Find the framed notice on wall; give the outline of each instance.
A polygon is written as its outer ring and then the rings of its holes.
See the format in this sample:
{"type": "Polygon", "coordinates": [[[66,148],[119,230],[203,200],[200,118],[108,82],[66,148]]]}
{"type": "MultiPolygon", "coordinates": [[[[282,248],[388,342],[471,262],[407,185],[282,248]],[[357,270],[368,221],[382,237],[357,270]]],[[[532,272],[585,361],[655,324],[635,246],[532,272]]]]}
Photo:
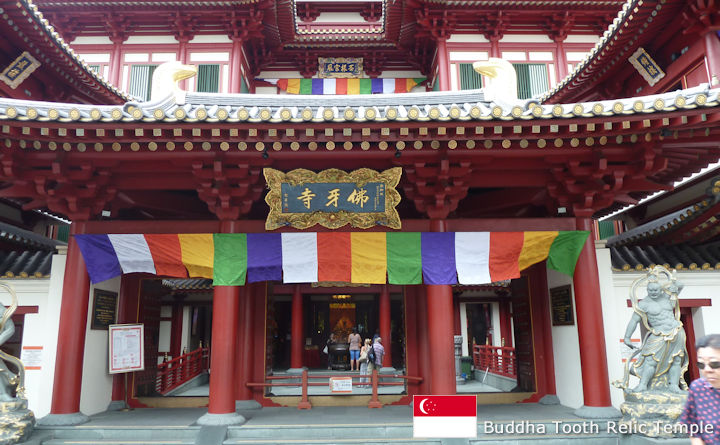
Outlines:
{"type": "Polygon", "coordinates": [[[552,326],[565,325],[574,325],[574,315],[572,294],[570,285],[554,287],[550,289],[551,310],[552,322],[552,326]]]}
{"type": "Polygon", "coordinates": [[[119,325],[109,325],[109,374],[132,372],[144,370],[144,324],[119,324],[119,325]]]}
{"type": "Polygon", "coordinates": [[[110,325],[116,322],[118,296],[118,292],[114,292],[97,289],[94,289],[93,298],[93,304],[91,324],[91,329],[98,330],[107,330],[110,325]]]}

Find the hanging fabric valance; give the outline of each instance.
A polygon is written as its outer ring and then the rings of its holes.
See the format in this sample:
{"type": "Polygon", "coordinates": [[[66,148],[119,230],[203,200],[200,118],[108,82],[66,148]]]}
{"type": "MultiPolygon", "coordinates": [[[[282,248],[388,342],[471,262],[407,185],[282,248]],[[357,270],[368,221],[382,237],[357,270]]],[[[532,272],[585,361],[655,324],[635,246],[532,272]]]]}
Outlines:
{"type": "Polygon", "coordinates": [[[294,79],[255,79],[271,83],[289,94],[314,95],[342,95],[407,93],[413,88],[426,80],[426,78],[334,78],[327,79],[317,78],[296,78],[294,79]]]}
{"type": "Polygon", "coordinates": [[[287,283],[303,283],[325,281],[361,283],[422,284],[482,284],[520,277],[521,270],[546,259],[548,267],[572,276],[578,257],[589,234],[585,231],[529,231],[521,232],[330,232],[219,234],[124,234],[74,235],[86,263],[91,282],[96,283],[127,273],[141,272],[173,277],[193,277],[212,278],[214,285],[243,285],[247,282],[278,280],[287,283]]]}

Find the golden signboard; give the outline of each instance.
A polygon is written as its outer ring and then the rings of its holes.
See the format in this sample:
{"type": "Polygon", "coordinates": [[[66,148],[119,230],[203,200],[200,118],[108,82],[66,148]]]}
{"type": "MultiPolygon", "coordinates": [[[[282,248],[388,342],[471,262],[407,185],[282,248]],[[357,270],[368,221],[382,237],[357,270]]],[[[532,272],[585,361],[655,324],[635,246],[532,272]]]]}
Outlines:
{"type": "Polygon", "coordinates": [[[318,70],[318,77],[323,78],[360,78],[363,70],[363,58],[318,58],[319,69],[318,70]]]}
{"type": "Polygon", "coordinates": [[[338,169],[328,169],[317,173],[304,169],[297,169],[286,173],[275,169],[265,168],[264,173],[269,189],[265,199],[270,208],[265,228],[271,230],[287,226],[304,230],[318,224],[333,230],[349,224],[357,228],[368,228],[378,225],[396,229],[401,229],[401,222],[396,207],[402,199],[395,188],[399,182],[402,172],[400,166],[380,172],[365,168],[359,169],[349,173],[338,169]]]}
{"type": "Polygon", "coordinates": [[[29,52],[24,52],[18,57],[0,73],[0,79],[13,89],[15,89],[41,65],[39,61],[34,58],[29,52]]]}

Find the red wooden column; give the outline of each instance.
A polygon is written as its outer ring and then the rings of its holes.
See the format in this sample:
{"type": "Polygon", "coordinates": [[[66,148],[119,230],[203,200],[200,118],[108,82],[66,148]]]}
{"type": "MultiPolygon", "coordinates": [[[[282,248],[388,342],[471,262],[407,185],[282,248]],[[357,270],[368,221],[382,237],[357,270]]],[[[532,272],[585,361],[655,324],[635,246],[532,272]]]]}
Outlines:
{"type": "Polygon", "coordinates": [[[84,350],[86,334],[90,284],[84,260],[73,235],[85,232],[85,222],[73,222],[71,225],[65,269],[60,312],[57,350],[52,398],[50,414],[37,422],[42,425],[75,425],[89,421],[87,416],[80,412],[80,403],[84,350]]]}
{"type": "Polygon", "coordinates": [[[710,31],[705,34],[704,39],[705,54],[707,62],[708,73],[710,80],[711,86],[716,86],[720,81],[720,42],[716,31],[710,31]]]}
{"type": "Polygon", "coordinates": [[[532,321],[531,325],[532,331],[532,340],[535,366],[536,392],[531,398],[525,401],[537,402],[544,398],[547,402],[559,403],[556,394],[554,359],[549,302],[549,298],[546,264],[542,262],[531,267],[525,272],[528,278],[532,321]]]}
{"type": "Polygon", "coordinates": [[[454,335],[462,335],[462,328],[460,312],[460,302],[458,294],[453,294],[453,303],[454,325],[454,335]]]}
{"type": "Polygon", "coordinates": [[[583,385],[584,405],[574,413],[580,417],[593,418],[601,418],[618,417],[619,413],[611,404],[601,300],[597,262],[592,233],[591,212],[576,212],[576,230],[585,230],[591,233],[578,259],[573,279],[577,317],[577,324],[583,385]]]}
{"type": "Polygon", "coordinates": [[[502,35],[489,35],[491,36],[486,36],[490,42],[490,52],[489,57],[501,58],[501,53],[499,47],[499,41],[502,37],[502,35]]]}
{"type": "MultiPolygon", "coordinates": [[[[128,323],[134,323],[138,321],[137,319],[141,279],[138,274],[122,275],[119,297],[117,323],[121,324],[128,323]]],[[[107,411],[122,409],[127,407],[126,395],[128,399],[132,394],[126,394],[126,381],[129,382],[131,375],[123,374],[113,374],[113,381],[111,401],[108,407],[107,411]]]]}
{"type": "Polygon", "coordinates": [[[513,347],[511,324],[511,320],[510,303],[507,298],[502,298],[499,302],[500,334],[501,332],[501,346],[513,347]]]}
{"type": "Polygon", "coordinates": [[[450,75],[446,37],[437,37],[437,59],[440,91],[450,91],[451,87],[450,79],[450,75]]]}
{"type": "Polygon", "coordinates": [[[428,329],[428,324],[427,305],[428,301],[426,292],[426,286],[418,285],[414,286],[414,296],[416,300],[416,309],[418,341],[418,347],[417,349],[420,374],[423,379],[419,386],[419,394],[430,394],[432,377],[429,358],[431,357],[428,329]]]}
{"type": "Polygon", "coordinates": [[[241,68],[242,64],[242,49],[243,39],[236,37],[232,37],[232,44],[229,75],[229,93],[239,93],[240,91],[242,72],[241,68]]]}
{"type": "MultiPolygon", "coordinates": [[[[208,412],[197,420],[198,425],[228,425],[244,423],[246,419],[237,413],[235,408],[236,370],[236,358],[239,323],[239,306],[240,286],[214,286],[213,301],[212,334],[210,353],[210,379],[208,412]]],[[[233,221],[221,221],[220,228],[221,233],[232,233],[234,229],[233,221]]]]}
{"type": "Polygon", "coordinates": [[[121,54],[122,43],[127,39],[123,36],[113,36],[111,38],[113,45],[109,67],[109,82],[114,86],[120,89],[124,89],[121,84],[122,62],[122,52],[121,54]]]}
{"type": "MultiPolygon", "coordinates": [[[[189,55],[188,44],[191,36],[183,35],[180,36],[176,35],[175,38],[179,41],[178,49],[178,53],[179,61],[183,64],[188,64],[189,60],[189,55]]],[[[188,83],[187,79],[184,79],[179,82],[179,87],[183,90],[188,90],[188,83]]]]}
{"type": "Polygon", "coordinates": [[[303,300],[300,285],[295,285],[294,288],[292,300],[291,327],[291,354],[290,367],[294,370],[300,371],[303,366],[302,359],[304,338],[303,325],[303,300]]]}
{"type": "MultiPolygon", "coordinates": [[[[419,286],[404,286],[403,289],[405,321],[405,329],[404,336],[406,348],[406,353],[407,375],[412,376],[421,376],[421,371],[419,365],[420,356],[421,356],[418,345],[419,343],[419,314],[417,306],[418,296],[416,290],[419,286]]],[[[411,402],[413,394],[422,394],[419,390],[419,385],[410,383],[407,387],[407,393],[411,402]]]]}
{"type": "Polygon", "coordinates": [[[183,310],[182,297],[179,301],[175,301],[172,306],[171,321],[170,346],[169,354],[173,358],[177,358],[181,353],[181,348],[183,328],[183,310]]]}
{"type": "Polygon", "coordinates": [[[248,408],[248,402],[252,401],[253,397],[252,389],[247,386],[247,382],[252,382],[253,370],[252,366],[255,362],[254,355],[253,333],[254,325],[254,311],[255,285],[246,285],[241,292],[241,299],[243,307],[242,327],[240,347],[240,361],[238,395],[238,400],[244,401],[243,408],[248,408]]]}
{"type": "Polygon", "coordinates": [[[214,286],[211,352],[209,399],[208,413],[198,419],[197,423],[201,425],[225,425],[243,423],[246,419],[235,412],[235,391],[230,389],[235,387],[235,356],[237,349],[237,331],[239,324],[239,286],[214,286]]]}
{"type": "MultiPolygon", "coordinates": [[[[426,285],[427,298],[428,338],[430,353],[429,359],[430,363],[431,382],[430,386],[431,394],[438,395],[451,395],[456,393],[454,357],[454,323],[452,289],[450,285],[426,285]]],[[[445,220],[431,220],[431,231],[445,232],[445,220]]]]}
{"type": "Polygon", "coordinates": [[[556,46],[555,57],[556,67],[557,83],[559,84],[568,74],[568,65],[564,47],[563,42],[566,37],[557,37],[555,40],[556,46]]]}
{"type": "Polygon", "coordinates": [[[385,355],[383,359],[383,367],[392,367],[391,324],[391,305],[388,285],[386,283],[382,288],[379,299],[379,323],[380,335],[382,339],[382,344],[385,349],[385,355]]]}

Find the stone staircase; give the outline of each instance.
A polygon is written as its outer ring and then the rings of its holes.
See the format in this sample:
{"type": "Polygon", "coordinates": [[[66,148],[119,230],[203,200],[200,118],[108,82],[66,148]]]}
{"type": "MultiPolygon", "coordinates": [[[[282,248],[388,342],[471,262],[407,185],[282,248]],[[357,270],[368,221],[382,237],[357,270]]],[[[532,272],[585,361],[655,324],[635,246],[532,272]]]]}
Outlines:
{"type": "Polygon", "coordinates": [[[206,411],[202,409],[148,409],[125,413],[102,413],[92,417],[88,424],[71,427],[37,427],[26,445],[78,445],[82,444],[113,445],[182,445],[186,444],[205,445],[273,444],[286,445],[368,444],[419,445],[543,445],[688,445],[689,439],[656,440],[639,436],[624,436],[608,431],[608,422],[584,420],[573,415],[573,410],[567,407],[517,404],[485,406],[478,410],[478,437],[470,439],[455,439],[413,438],[412,416],[406,406],[387,406],[378,410],[354,407],[315,407],[311,410],[299,410],[291,408],[268,408],[240,412],[249,420],[241,426],[201,427],[193,423],[206,411]]]}
{"type": "Polygon", "coordinates": [[[78,426],[74,427],[59,427],[37,427],[30,438],[26,445],[67,445],[71,444],[134,445],[144,444],[151,445],[194,445],[200,429],[200,426],[171,427],[156,427],[144,426],[122,427],[107,427],[95,428],[78,426]]]}
{"type": "MultiPolygon", "coordinates": [[[[513,427],[517,430],[518,423],[509,422],[501,423],[493,422],[493,429],[504,432],[487,434],[482,422],[478,428],[478,439],[412,439],[413,425],[408,423],[375,425],[371,424],[323,425],[307,425],[239,426],[202,428],[198,426],[176,427],[105,427],[101,428],[75,427],[37,428],[28,445],[73,445],[86,444],[111,445],[182,445],[186,444],[223,445],[258,444],[299,445],[343,444],[446,445],[474,444],[487,445],[527,445],[544,443],[550,445],[622,445],[631,443],[621,441],[617,434],[609,434],[600,427],[600,431],[594,434],[555,434],[555,425],[550,422],[531,422],[523,423],[525,429],[517,434],[510,433],[513,427]]],[[[576,421],[578,428],[582,428],[582,421],[576,421]]],[[[563,421],[564,426],[574,422],[563,421]]]]}

